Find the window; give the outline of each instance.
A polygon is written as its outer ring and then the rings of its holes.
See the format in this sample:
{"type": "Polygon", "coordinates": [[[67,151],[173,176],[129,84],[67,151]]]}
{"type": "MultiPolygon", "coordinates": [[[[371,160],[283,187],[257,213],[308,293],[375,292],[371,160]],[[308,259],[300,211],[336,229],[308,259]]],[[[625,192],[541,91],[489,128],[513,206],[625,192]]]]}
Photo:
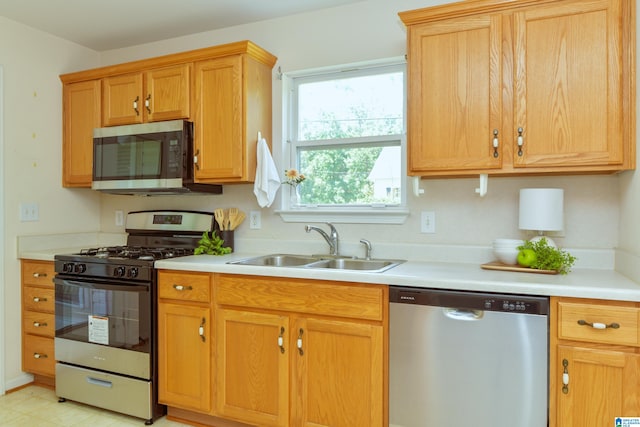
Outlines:
{"type": "Polygon", "coordinates": [[[286,191],[294,192],[294,187],[284,186],[283,209],[288,210],[308,211],[359,212],[401,209],[405,203],[404,155],[405,105],[405,64],[397,62],[393,64],[352,67],[348,70],[332,70],[292,76],[290,82],[291,92],[289,114],[288,165],[305,176],[305,180],[297,187],[298,199],[286,197],[286,191]]]}

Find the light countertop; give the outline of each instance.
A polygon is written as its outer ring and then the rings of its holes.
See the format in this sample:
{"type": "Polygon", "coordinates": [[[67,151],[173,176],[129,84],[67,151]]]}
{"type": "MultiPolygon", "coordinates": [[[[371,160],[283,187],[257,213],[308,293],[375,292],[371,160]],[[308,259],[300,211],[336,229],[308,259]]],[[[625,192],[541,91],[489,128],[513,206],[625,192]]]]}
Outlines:
{"type": "Polygon", "coordinates": [[[155,263],[156,268],[189,271],[209,272],[343,281],[416,287],[434,288],[549,296],[561,296],[631,301],[640,302],[640,285],[613,270],[591,269],[574,269],[566,275],[555,275],[489,270],[482,269],[479,264],[409,261],[381,273],[290,267],[282,267],[239,265],[227,264],[227,262],[264,254],[235,253],[222,256],[200,255],[159,261],[155,263]]]}
{"type": "MultiPolygon", "coordinates": [[[[158,261],[154,265],[160,269],[254,275],[344,281],[414,287],[418,287],[549,296],[563,296],[640,302],[640,284],[609,268],[574,268],[568,275],[555,275],[489,270],[479,267],[486,256],[472,257],[470,262],[451,262],[410,260],[382,273],[293,267],[266,267],[226,264],[231,261],[272,253],[261,247],[259,252],[239,252],[222,256],[198,255],[158,261]]],[[[121,235],[96,235],[75,235],[46,239],[44,246],[42,237],[24,237],[19,240],[18,251],[19,258],[48,261],[53,261],[55,254],[77,253],[79,249],[99,243],[116,244],[125,240],[121,235]]],[[[589,260],[582,265],[591,265],[595,259],[603,258],[600,253],[582,253],[580,258],[589,260]]],[[[400,252],[398,258],[408,254],[400,252]]]]}

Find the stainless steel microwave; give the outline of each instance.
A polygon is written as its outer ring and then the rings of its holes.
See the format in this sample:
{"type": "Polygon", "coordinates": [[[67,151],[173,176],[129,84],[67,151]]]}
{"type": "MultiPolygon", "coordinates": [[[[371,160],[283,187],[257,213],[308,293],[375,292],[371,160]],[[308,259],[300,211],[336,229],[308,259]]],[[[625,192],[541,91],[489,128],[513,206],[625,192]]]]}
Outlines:
{"type": "Polygon", "coordinates": [[[149,195],[199,193],[222,194],[222,186],[216,185],[194,183],[193,140],[193,123],[182,120],[169,121],[99,128],[93,130],[93,173],[92,188],[99,191],[117,194],[136,194],[149,195]]]}

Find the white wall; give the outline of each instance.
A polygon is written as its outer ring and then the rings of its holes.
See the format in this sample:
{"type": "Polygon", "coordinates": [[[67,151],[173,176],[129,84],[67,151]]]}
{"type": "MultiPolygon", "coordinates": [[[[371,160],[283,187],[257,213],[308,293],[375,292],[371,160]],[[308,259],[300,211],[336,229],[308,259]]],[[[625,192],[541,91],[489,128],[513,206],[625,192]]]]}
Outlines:
{"type": "Polygon", "coordinates": [[[4,275],[1,279],[4,292],[4,307],[0,307],[5,323],[4,337],[6,350],[4,360],[6,388],[11,389],[21,381],[20,340],[21,327],[20,306],[20,271],[16,248],[16,236],[21,235],[32,235],[81,231],[98,231],[100,198],[86,190],[66,190],[61,188],[61,174],[62,110],[61,87],[58,75],[66,72],[97,66],[99,58],[98,53],[81,47],[0,17],[0,62],[4,70],[4,150],[3,157],[4,185],[2,189],[4,200],[4,275]],[[18,214],[20,202],[38,202],[40,220],[36,222],[20,222],[18,214]]]}
{"type": "MultiPolygon", "coordinates": [[[[489,246],[494,238],[520,236],[517,226],[517,211],[518,189],[530,186],[557,186],[565,189],[566,237],[555,240],[564,247],[613,249],[618,245],[619,201],[619,176],[519,178],[490,178],[488,195],[480,199],[474,191],[478,184],[478,179],[458,179],[421,181],[427,195],[420,198],[409,196],[409,204],[412,214],[404,225],[367,226],[361,225],[338,226],[343,242],[358,242],[361,237],[369,238],[374,244],[384,242],[489,246]],[[436,234],[419,234],[419,214],[423,209],[436,211],[436,234]]],[[[103,65],[245,39],[252,40],[279,57],[275,69],[281,68],[284,73],[310,68],[400,56],[405,54],[406,32],[396,12],[440,3],[435,1],[399,0],[391,2],[384,0],[371,0],[343,7],[194,35],[125,49],[102,52],[103,65]]],[[[105,231],[117,231],[113,224],[114,210],[153,207],[184,207],[210,210],[216,207],[237,206],[246,211],[258,209],[250,185],[225,186],[223,196],[152,200],[106,196],[102,208],[102,226],[105,231]]],[[[302,224],[283,223],[273,207],[262,211],[262,230],[249,230],[245,223],[237,232],[236,238],[265,239],[297,239],[315,242],[319,237],[305,234],[302,224]]],[[[274,154],[278,156],[283,139],[281,82],[274,78],[273,87],[274,154]]],[[[279,170],[285,167],[277,160],[279,170]]]]}

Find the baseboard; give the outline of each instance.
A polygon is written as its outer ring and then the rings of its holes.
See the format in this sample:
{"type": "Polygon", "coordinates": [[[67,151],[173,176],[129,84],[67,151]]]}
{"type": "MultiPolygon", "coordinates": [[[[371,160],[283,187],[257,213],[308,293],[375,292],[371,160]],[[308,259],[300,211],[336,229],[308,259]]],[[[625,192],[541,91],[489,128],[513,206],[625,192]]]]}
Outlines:
{"type": "Polygon", "coordinates": [[[14,389],[22,387],[33,382],[35,377],[31,374],[26,373],[22,373],[21,375],[15,378],[6,381],[5,386],[6,391],[8,392],[14,389]]]}

